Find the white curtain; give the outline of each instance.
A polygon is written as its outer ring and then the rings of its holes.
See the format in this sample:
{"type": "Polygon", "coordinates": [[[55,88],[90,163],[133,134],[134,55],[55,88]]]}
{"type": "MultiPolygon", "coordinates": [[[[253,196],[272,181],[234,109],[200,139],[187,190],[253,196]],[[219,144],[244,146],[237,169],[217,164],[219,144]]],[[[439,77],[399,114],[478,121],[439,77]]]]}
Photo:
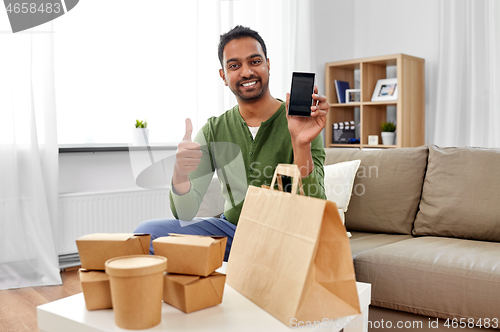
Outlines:
{"type": "MultiPolygon", "coordinates": [[[[51,23],[27,32],[0,34],[0,117],[2,121],[0,132],[0,289],[61,284],[58,261],[54,243],[57,223],[58,175],[58,148],[57,144],[53,64],[51,23]]],[[[10,31],[8,22],[0,21],[0,31],[10,31]]]]}
{"type": "Polygon", "coordinates": [[[442,0],[440,7],[439,56],[434,143],[443,146],[467,146],[500,147],[500,78],[500,2],[496,0],[442,0]]]}

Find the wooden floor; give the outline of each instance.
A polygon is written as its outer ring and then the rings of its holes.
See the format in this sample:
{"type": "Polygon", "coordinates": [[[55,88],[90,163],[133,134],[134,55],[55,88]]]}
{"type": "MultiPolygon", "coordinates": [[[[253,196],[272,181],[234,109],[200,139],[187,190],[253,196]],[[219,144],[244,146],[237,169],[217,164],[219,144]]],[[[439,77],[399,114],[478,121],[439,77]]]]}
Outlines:
{"type": "Polygon", "coordinates": [[[81,292],[78,276],[78,269],[72,269],[60,273],[64,285],[56,286],[34,287],[0,291],[0,332],[29,331],[39,331],[37,321],[36,307],[40,305],[73,295],[81,292]]]}

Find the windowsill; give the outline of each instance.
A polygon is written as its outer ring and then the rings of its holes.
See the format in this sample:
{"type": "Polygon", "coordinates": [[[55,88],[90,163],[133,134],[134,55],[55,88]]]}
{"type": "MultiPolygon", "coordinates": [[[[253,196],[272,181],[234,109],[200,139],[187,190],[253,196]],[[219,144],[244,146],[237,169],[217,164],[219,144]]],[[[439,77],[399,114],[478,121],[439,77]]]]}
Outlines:
{"type": "Polygon", "coordinates": [[[93,152],[115,152],[130,151],[163,150],[177,150],[177,143],[174,142],[170,143],[153,143],[148,146],[133,146],[127,143],[107,144],[80,144],[82,145],[74,144],[59,144],[59,153],[70,153],[93,152]]]}

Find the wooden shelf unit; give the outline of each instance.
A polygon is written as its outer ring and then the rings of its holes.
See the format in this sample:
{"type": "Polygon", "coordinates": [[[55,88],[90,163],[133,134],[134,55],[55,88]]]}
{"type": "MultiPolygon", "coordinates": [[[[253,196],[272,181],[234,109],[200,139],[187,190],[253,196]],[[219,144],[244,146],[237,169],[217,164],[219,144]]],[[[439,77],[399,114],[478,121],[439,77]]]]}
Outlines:
{"type": "Polygon", "coordinates": [[[403,54],[390,55],[327,63],[325,67],[325,83],[327,100],[330,105],[325,132],[325,147],[382,148],[414,147],[425,144],[425,60],[423,59],[403,54]],[[332,123],[351,121],[355,119],[355,108],[359,108],[360,116],[360,144],[333,144],[333,132],[332,123]],[[394,101],[380,101],[372,102],[371,98],[378,80],[388,78],[386,73],[389,66],[396,66],[398,86],[398,99],[394,101]],[[354,103],[338,103],[334,80],[348,81],[351,88],[355,87],[355,71],[359,71],[361,101],[354,103]],[[396,145],[383,146],[381,136],[381,123],[387,120],[387,106],[396,106],[397,130],[396,145]],[[380,145],[368,145],[368,135],[378,135],[380,145]]]}

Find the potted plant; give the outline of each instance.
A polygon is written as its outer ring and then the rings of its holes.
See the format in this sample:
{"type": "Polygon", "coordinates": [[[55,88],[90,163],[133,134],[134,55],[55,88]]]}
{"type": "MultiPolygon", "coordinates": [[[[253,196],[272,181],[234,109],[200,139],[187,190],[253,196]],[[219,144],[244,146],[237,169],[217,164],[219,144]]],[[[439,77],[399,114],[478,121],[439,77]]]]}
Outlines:
{"type": "Polygon", "coordinates": [[[148,124],[146,120],[142,121],[140,120],[136,120],[135,127],[133,131],[133,135],[132,140],[134,146],[147,146],[149,143],[149,129],[147,128],[147,124],[148,124]]]}
{"type": "Polygon", "coordinates": [[[395,134],[396,126],[394,123],[390,122],[383,122],[381,126],[382,131],[381,135],[382,137],[382,141],[383,145],[394,145],[395,143],[395,134]]]}

